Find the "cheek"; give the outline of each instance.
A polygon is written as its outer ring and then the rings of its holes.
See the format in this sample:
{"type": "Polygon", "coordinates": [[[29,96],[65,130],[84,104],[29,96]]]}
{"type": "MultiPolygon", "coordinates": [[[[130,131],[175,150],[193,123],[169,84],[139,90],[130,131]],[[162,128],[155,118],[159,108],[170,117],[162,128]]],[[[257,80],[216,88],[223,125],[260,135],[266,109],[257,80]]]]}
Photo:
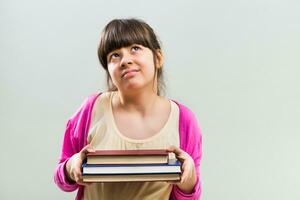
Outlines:
{"type": "Polygon", "coordinates": [[[114,67],[115,66],[109,65],[108,66],[108,72],[109,74],[111,79],[115,79],[114,78],[116,71],[114,67]]]}
{"type": "Polygon", "coordinates": [[[155,66],[153,57],[154,56],[150,55],[146,57],[142,60],[141,59],[142,65],[147,67],[147,71],[153,71],[155,70],[155,66]]]}
{"type": "Polygon", "coordinates": [[[108,73],[111,78],[112,76],[112,71],[109,67],[108,69],[108,73]]]}

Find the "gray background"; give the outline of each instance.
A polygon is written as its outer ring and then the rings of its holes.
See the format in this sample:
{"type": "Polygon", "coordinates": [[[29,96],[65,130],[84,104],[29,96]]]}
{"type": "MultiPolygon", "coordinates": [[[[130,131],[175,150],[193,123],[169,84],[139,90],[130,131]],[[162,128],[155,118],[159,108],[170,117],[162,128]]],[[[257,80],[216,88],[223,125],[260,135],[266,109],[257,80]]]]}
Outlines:
{"type": "Polygon", "coordinates": [[[201,169],[203,188],[202,200],[249,200],[258,199],[265,200],[300,199],[300,164],[299,153],[300,147],[299,108],[300,92],[299,86],[300,62],[299,58],[300,46],[300,3],[296,0],[256,0],[166,1],[153,0],[149,1],[52,0],[47,1],[33,0],[0,0],[0,52],[1,80],[0,85],[1,137],[0,144],[1,160],[0,199],[72,199],[76,193],[67,193],[60,191],[53,181],[53,174],[59,155],[66,122],[88,95],[105,89],[104,74],[98,62],[96,53],[100,32],[106,23],[116,17],[138,17],[143,19],[155,29],[163,43],[163,48],[166,58],[165,67],[167,87],[167,96],[177,100],[191,108],[197,116],[203,132],[203,157],[201,169]]]}

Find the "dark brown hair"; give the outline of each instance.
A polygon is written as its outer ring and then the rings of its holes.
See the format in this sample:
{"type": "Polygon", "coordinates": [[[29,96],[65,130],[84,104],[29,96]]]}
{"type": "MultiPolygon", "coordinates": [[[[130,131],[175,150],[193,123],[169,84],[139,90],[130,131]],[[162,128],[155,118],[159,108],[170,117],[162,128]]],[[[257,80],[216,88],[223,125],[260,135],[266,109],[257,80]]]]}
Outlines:
{"type": "MultiPolygon", "coordinates": [[[[118,89],[112,84],[108,70],[107,61],[107,55],[112,51],[116,49],[129,46],[133,44],[138,44],[148,48],[152,51],[154,58],[154,63],[156,63],[157,55],[157,50],[161,50],[160,42],[159,42],[157,37],[152,28],[148,24],[141,20],[132,18],[130,19],[115,19],[109,22],[105,27],[101,35],[100,43],[98,49],[98,57],[101,64],[104,69],[105,69],[107,77],[107,85],[109,91],[114,91],[118,89]]],[[[163,79],[163,74],[162,67],[158,67],[160,68],[155,68],[155,74],[157,74],[158,87],[157,90],[159,96],[163,92],[165,85],[163,79]]]]}

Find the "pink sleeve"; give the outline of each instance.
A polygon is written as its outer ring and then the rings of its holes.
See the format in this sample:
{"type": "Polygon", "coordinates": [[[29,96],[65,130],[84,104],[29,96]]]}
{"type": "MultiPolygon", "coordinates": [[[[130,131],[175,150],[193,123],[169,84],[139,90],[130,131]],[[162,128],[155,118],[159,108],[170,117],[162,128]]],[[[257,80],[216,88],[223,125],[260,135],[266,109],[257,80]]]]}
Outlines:
{"type": "Polygon", "coordinates": [[[174,184],[171,195],[171,200],[199,200],[202,191],[201,187],[200,172],[200,162],[202,155],[202,136],[201,131],[198,125],[197,120],[194,115],[190,110],[183,106],[179,104],[180,110],[180,125],[179,129],[180,133],[180,148],[187,152],[193,159],[194,161],[197,174],[197,181],[192,193],[187,194],[182,191],[174,184]]]}
{"type": "Polygon", "coordinates": [[[84,100],[81,105],[74,114],[69,120],[66,128],[62,146],[62,149],[59,161],[54,173],[54,181],[60,189],[67,192],[71,192],[77,189],[79,189],[77,193],[76,199],[81,199],[83,192],[83,187],[75,183],[70,183],[67,178],[65,172],[65,167],[67,162],[74,154],[79,152],[87,143],[87,133],[89,129],[90,120],[94,103],[97,98],[101,93],[97,93],[92,95],[84,100]]]}
{"type": "Polygon", "coordinates": [[[78,185],[75,183],[70,183],[67,178],[65,172],[65,167],[66,163],[72,155],[76,153],[73,146],[72,141],[73,139],[72,132],[73,127],[71,121],[69,120],[67,124],[63,141],[63,145],[61,154],[58,165],[57,166],[55,170],[54,177],[54,181],[62,191],[71,192],[77,189],[78,185]]]}
{"type": "Polygon", "coordinates": [[[80,151],[87,143],[87,134],[89,127],[92,111],[94,103],[97,98],[101,93],[92,95],[86,99],[79,108],[75,113],[69,120],[67,124],[62,145],[62,149],[59,161],[54,174],[54,181],[58,186],[58,187],[64,191],[70,192],[79,189],[77,194],[76,199],[81,199],[83,192],[83,186],[79,186],[78,184],[69,182],[66,176],[65,171],[65,167],[66,163],[72,156],[80,151]]]}

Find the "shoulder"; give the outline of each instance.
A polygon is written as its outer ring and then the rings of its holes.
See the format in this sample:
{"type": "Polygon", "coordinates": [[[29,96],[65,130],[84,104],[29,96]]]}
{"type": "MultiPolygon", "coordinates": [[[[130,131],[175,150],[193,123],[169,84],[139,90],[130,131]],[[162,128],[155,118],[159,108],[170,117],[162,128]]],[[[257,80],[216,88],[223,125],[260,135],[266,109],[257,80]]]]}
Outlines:
{"type": "Polygon", "coordinates": [[[180,147],[184,150],[190,153],[191,153],[188,144],[195,145],[193,146],[198,146],[200,145],[202,136],[200,127],[199,126],[198,121],[194,113],[186,106],[176,101],[172,100],[174,102],[178,105],[179,109],[179,123],[180,143],[180,147]]]}
{"type": "Polygon", "coordinates": [[[84,100],[80,106],[70,118],[70,121],[73,122],[79,121],[81,119],[86,119],[90,115],[96,100],[96,99],[103,93],[99,92],[90,95],[84,99],[84,100]]]}
{"type": "Polygon", "coordinates": [[[178,102],[174,100],[171,100],[176,103],[179,109],[179,111],[180,123],[181,123],[185,121],[197,121],[195,115],[191,109],[181,103],[178,102]]]}

